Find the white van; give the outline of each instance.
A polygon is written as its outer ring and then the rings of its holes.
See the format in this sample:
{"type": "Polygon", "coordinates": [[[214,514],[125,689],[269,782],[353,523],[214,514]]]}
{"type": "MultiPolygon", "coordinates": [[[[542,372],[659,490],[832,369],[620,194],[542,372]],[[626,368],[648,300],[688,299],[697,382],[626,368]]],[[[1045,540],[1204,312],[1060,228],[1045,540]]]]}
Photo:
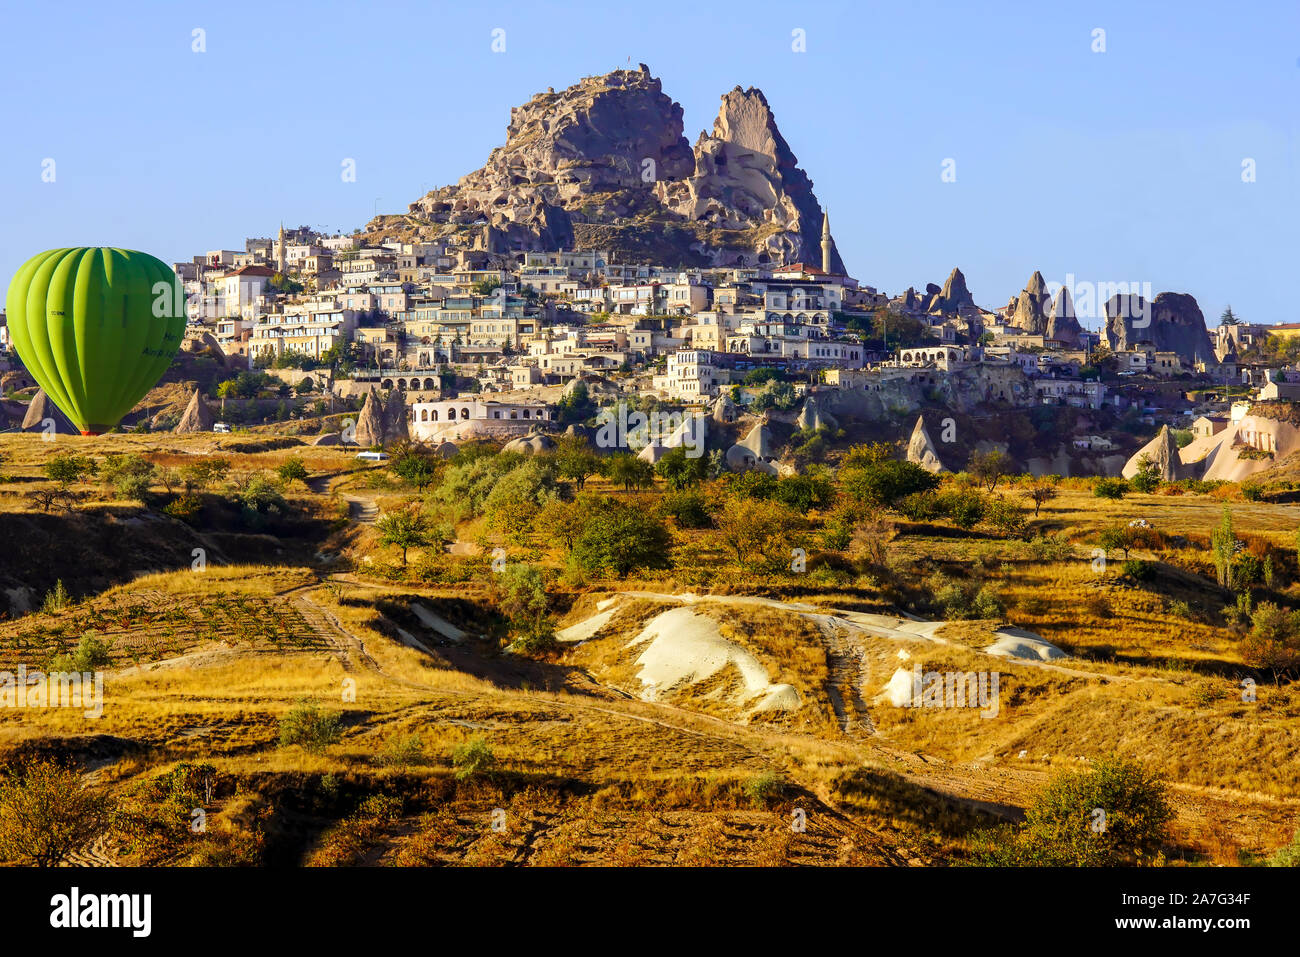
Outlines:
{"type": "Polygon", "coordinates": [[[230,433],[230,426],[226,423],[222,422],[218,422],[213,424],[213,432],[223,434],[230,433]]]}
{"type": "Polygon", "coordinates": [[[389,455],[383,452],[369,451],[363,451],[356,454],[357,459],[369,462],[383,462],[389,460],[389,455]]]}

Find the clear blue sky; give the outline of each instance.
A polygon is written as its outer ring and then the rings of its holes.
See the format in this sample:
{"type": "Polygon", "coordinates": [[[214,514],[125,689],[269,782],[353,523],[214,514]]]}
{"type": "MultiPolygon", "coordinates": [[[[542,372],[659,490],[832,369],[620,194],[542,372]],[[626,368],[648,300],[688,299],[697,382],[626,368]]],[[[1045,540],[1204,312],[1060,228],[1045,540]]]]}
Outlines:
{"type": "Polygon", "coordinates": [[[1132,281],[1195,295],[1212,325],[1226,303],[1252,322],[1300,321],[1295,290],[1300,192],[1300,4],[1295,2],[1177,3],[725,3],[714,13],[705,2],[323,3],[50,3],[6,4],[0,16],[0,110],[6,134],[0,156],[0,282],[36,251],[64,245],[114,245],[142,249],[171,261],[272,233],[280,223],[352,229],[378,209],[400,212],[426,189],[455,182],[502,142],[510,108],[545,88],[644,60],[684,108],[688,141],[713,123],[720,95],[736,85],[761,87],[830,218],[849,271],[887,292],[939,281],[957,264],[981,305],[1000,307],[1039,269],[1048,280],[1132,281]],[[340,180],[343,159],[356,159],[357,183],[340,180]],[[491,30],[506,29],[506,52],[491,52],[491,30]],[[191,52],[194,28],[206,30],[206,53],[191,52]],[[791,52],[794,29],[806,30],[806,53],[791,52]],[[1092,52],[1094,28],[1105,29],[1106,53],[1092,52]],[[956,183],[941,182],[941,163],[956,162],[956,183]],[[55,159],[55,183],[40,180],[45,158],[55,159]],[[1256,163],[1256,183],[1241,182],[1245,158],[1256,163]]]}

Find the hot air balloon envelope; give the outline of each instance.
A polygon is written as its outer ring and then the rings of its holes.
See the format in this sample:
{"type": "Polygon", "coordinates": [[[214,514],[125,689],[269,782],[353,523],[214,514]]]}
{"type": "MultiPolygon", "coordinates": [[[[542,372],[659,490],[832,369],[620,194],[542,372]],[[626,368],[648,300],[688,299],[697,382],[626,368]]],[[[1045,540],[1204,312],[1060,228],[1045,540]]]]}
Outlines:
{"type": "Polygon", "coordinates": [[[98,434],[113,428],[159,380],[179,348],[186,324],[184,290],[173,270],[157,258],[141,252],[106,247],[82,247],[50,250],[32,257],[18,270],[8,288],[6,307],[12,345],[33,378],[83,434],[98,434]]]}

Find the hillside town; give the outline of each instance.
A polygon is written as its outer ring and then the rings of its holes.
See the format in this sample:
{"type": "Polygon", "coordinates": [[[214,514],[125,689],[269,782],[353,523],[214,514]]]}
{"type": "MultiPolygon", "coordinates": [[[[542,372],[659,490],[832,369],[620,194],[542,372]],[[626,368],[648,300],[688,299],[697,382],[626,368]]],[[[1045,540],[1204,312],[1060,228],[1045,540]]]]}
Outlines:
{"type": "MultiPolygon", "coordinates": [[[[977,306],[958,268],[942,284],[889,296],[833,268],[829,216],[824,215],[821,263],[701,268],[621,262],[603,250],[511,251],[493,227],[483,222],[470,243],[367,241],[365,234],[328,236],[303,227],[245,241],[243,250],[212,250],[174,266],[189,301],[188,350],[215,349],[228,360],[343,399],[375,391],[400,396],[411,437],[423,440],[522,435],[556,426],[555,403],[579,387],[591,396],[633,396],[692,409],[734,403],[739,411],[781,410],[760,400],[768,381],[785,381],[792,397],[820,408],[824,419],[920,413],[927,403],[969,414],[982,407],[1066,406],[1087,411],[1063,456],[1084,454],[1083,472],[1119,473],[1125,460],[1123,423],[1187,433],[1204,446],[1231,427],[1237,442],[1272,454],[1279,438],[1265,429],[1240,427],[1252,403],[1300,399],[1300,368],[1260,349],[1267,340],[1300,337],[1300,324],[1252,325],[1229,315],[1211,332],[1191,296],[1165,293],[1150,300],[1124,282],[1087,298],[1104,308],[1104,324],[1096,332],[1080,323],[1069,284],[1052,291],[1039,272],[1000,310],[977,306]]],[[[920,422],[925,447],[912,453],[939,465],[946,457],[920,422]]],[[[1042,462],[1039,471],[1078,472],[1079,464],[1042,462]]]]}
{"type": "MultiPolygon", "coordinates": [[[[593,429],[600,409],[676,410],[670,432],[693,410],[728,429],[709,444],[734,467],[789,472],[861,440],[887,440],[933,471],[962,471],[972,454],[995,450],[1031,474],[1115,476],[1132,472],[1143,455],[1158,463],[1165,478],[1240,478],[1291,452],[1296,438],[1286,410],[1300,395],[1300,323],[1250,324],[1227,309],[1211,329],[1194,297],[1136,281],[1048,280],[1038,271],[1000,308],[980,306],[956,267],[944,281],[889,293],[849,275],[835,242],[829,215],[781,134],[763,92],[737,87],[723,95],[714,128],[692,147],[682,135],[681,111],[644,64],[541,93],[511,112],[505,140],[482,168],[348,234],[289,227],[173,264],[189,318],[180,358],[207,357],[207,369],[175,367],[163,383],[187,384],[190,394],[155,390],[134,413],[151,428],[221,430],[288,420],[315,420],[322,441],[377,446],[405,439],[436,443],[593,429]],[[354,412],[356,434],[323,416],[354,412]]],[[[683,436],[634,431],[621,446],[653,459],[683,436]]],[[[3,411],[30,429],[47,420],[47,401],[3,411]]],[[[32,385],[12,362],[3,388],[9,397],[32,385]]]]}

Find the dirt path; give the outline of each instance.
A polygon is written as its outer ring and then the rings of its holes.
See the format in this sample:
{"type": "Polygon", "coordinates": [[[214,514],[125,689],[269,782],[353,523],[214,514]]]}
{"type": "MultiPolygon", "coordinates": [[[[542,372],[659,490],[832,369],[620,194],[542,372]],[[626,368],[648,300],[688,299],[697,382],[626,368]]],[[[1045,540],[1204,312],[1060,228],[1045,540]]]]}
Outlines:
{"type": "Polygon", "coordinates": [[[116,860],[112,857],[108,844],[107,835],[101,834],[88,845],[78,851],[73,852],[66,857],[60,866],[79,867],[118,867],[116,860]]]}
{"type": "MultiPolygon", "coordinates": [[[[381,513],[375,500],[368,496],[355,492],[342,492],[341,497],[349,504],[349,519],[356,524],[372,524],[380,518],[381,513]]],[[[350,476],[352,472],[340,472],[336,473],[326,473],[308,478],[306,482],[309,489],[317,494],[329,496],[334,493],[336,485],[342,480],[350,476]]]]}
{"type": "Polygon", "coordinates": [[[860,693],[864,680],[865,649],[859,642],[855,642],[845,630],[837,627],[821,630],[826,643],[829,672],[827,687],[828,695],[842,730],[847,734],[875,734],[875,729],[860,693]]]}

